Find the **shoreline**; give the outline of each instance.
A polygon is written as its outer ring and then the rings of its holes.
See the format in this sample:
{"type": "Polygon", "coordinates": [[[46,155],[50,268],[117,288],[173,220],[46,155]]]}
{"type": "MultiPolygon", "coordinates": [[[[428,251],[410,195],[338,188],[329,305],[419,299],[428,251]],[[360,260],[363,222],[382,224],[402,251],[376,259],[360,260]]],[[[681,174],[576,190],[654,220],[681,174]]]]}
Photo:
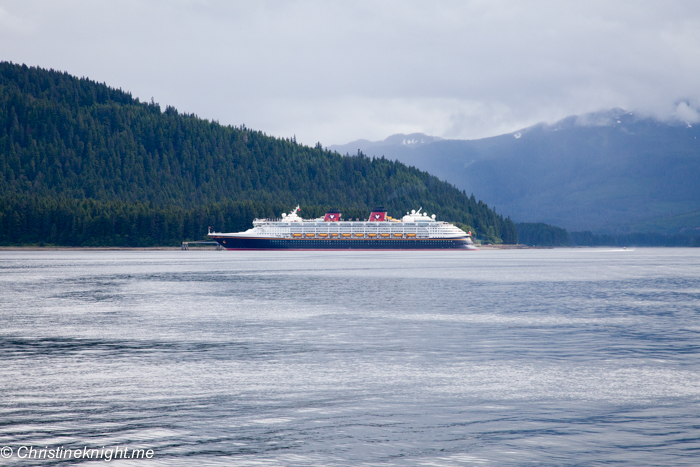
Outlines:
{"type": "MultiPolygon", "coordinates": [[[[55,246],[46,246],[42,247],[38,246],[0,246],[0,251],[157,251],[161,250],[165,251],[176,250],[182,250],[180,246],[174,247],[85,247],[55,246]]],[[[201,250],[210,249],[215,250],[216,248],[197,247],[203,249],[201,250]]]]}
{"type": "MultiPolygon", "coordinates": [[[[168,251],[177,250],[181,251],[202,250],[208,250],[217,251],[216,246],[190,246],[190,250],[182,250],[182,246],[174,246],[170,247],[166,246],[148,247],[124,247],[102,246],[98,247],[78,246],[73,247],[71,246],[0,246],[0,251],[168,251]]],[[[555,247],[537,247],[517,244],[519,245],[476,245],[481,250],[501,250],[524,249],[550,249],[555,247]]]]}
{"type": "MultiPolygon", "coordinates": [[[[124,247],[104,246],[96,247],[78,246],[74,247],[68,246],[0,246],[0,251],[191,251],[204,250],[219,251],[216,247],[207,245],[208,246],[190,246],[190,250],[182,250],[181,246],[134,247],[124,247]]],[[[588,248],[684,248],[693,248],[684,246],[634,246],[620,247],[612,245],[586,246],[533,246],[518,244],[516,245],[476,245],[479,250],[526,250],[588,248]]],[[[409,250],[400,250],[403,251],[411,251],[409,250]]]]}
{"type": "Polygon", "coordinates": [[[509,245],[475,245],[481,250],[502,250],[525,249],[550,249],[555,247],[545,247],[531,246],[519,244],[513,245],[507,244],[509,245]]]}

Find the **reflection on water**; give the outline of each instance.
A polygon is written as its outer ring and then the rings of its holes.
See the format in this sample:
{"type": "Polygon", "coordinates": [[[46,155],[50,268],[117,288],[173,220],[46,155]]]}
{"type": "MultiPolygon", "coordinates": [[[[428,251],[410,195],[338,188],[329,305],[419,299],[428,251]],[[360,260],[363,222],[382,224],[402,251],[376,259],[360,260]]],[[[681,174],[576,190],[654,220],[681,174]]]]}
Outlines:
{"type": "MultiPolygon", "coordinates": [[[[619,463],[625,465],[696,465],[700,441],[700,249],[546,250],[458,252],[64,252],[0,252],[0,446],[138,446],[152,448],[156,454],[148,465],[463,465],[488,463],[498,465],[619,463]]],[[[140,465],[145,461],[112,461],[121,465],[140,465]]],[[[32,465],[13,456],[9,464],[32,465]]]]}

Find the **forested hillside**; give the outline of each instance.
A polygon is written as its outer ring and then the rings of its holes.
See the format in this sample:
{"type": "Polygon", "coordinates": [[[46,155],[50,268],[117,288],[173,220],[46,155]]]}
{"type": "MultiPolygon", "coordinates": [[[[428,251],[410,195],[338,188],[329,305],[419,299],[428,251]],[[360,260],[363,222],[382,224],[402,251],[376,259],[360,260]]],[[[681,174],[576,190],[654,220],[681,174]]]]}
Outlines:
{"type": "Polygon", "coordinates": [[[617,246],[621,247],[632,246],[665,246],[700,247],[700,236],[691,232],[680,234],[642,233],[616,234],[595,234],[590,231],[569,232],[561,228],[542,223],[515,223],[519,242],[526,245],[546,247],[581,246],[617,246]]]}
{"type": "Polygon", "coordinates": [[[571,236],[567,230],[554,226],[542,223],[515,223],[519,240],[523,245],[541,246],[554,247],[571,245],[571,236]]]}
{"type": "Polygon", "coordinates": [[[297,144],[295,140],[272,137],[246,128],[225,126],[178,112],[170,106],[163,111],[157,103],[143,103],[126,92],[63,73],[2,62],[0,66],[0,244],[114,245],[135,246],[176,244],[182,240],[203,238],[209,225],[220,231],[245,229],[255,217],[275,215],[300,203],[304,216],[318,215],[327,207],[338,207],[349,217],[365,217],[373,205],[384,205],[394,217],[421,206],[441,219],[465,224],[485,241],[514,243],[518,240],[514,224],[487,207],[484,203],[427,173],[384,158],[369,158],[360,153],[350,158],[324,149],[319,144],[314,148],[297,144]]]}

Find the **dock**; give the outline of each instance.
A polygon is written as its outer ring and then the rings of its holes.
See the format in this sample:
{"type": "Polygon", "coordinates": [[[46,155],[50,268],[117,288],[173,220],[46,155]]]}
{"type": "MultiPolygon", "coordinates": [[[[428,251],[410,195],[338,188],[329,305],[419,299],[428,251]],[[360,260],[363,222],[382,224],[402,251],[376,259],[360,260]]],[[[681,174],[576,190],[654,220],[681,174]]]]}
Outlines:
{"type": "Polygon", "coordinates": [[[216,246],[216,250],[224,250],[224,249],[218,242],[214,241],[190,241],[186,242],[182,242],[181,250],[189,250],[191,245],[193,246],[206,245],[214,245],[216,246]]]}

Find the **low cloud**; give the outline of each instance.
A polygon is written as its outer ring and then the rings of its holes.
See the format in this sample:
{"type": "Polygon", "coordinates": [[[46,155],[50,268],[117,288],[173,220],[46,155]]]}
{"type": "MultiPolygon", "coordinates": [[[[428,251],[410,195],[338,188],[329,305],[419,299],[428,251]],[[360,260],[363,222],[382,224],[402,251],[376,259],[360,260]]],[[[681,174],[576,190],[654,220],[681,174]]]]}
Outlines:
{"type": "Polygon", "coordinates": [[[691,123],[696,123],[700,122],[700,113],[697,107],[693,108],[688,102],[680,102],[676,107],[675,116],[680,120],[685,121],[691,123]]]}
{"type": "Polygon", "coordinates": [[[566,116],[618,107],[664,118],[677,115],[697,122],[697,107],[689,103],[700,97],[700,3],[632,0],[575,2],[497,0],[488,2],[445,1],[437,3],[403,0],[342,2],[294,1],[229,2],[223,1],[190,2],[69,0],[62,2],[0,0],[0,54],[5,60],[67,71],[131,91],[134,95],[227,124],[247,126],[280,136],[296,136],[303,143],[331,145],[361,138],[382,139],[391,134],[419,132],[450,138],[474,138],[512,132],[541,121],[552,123],[566,116]],[[684,108],[678,98],[689,99],[684,108]]]}

